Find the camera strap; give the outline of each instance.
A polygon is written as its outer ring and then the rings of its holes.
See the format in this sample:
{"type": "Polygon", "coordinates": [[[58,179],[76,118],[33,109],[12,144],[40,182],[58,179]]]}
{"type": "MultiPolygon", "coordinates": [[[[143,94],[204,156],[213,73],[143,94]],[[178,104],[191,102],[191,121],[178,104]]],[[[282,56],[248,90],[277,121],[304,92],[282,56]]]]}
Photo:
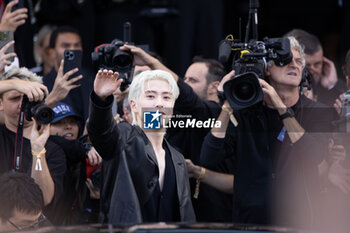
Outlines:
{"type": "Polygon", "coordinates": [[[19,172],[21,169],[22,156],[23,148],[23,128],[25,112],[24,111],[24,105],[25,105],[24,101],[22,101],[21,108],[19,116],[17,129],[15,141],[14,161],[14,168],[16,172],[19,172]]]}

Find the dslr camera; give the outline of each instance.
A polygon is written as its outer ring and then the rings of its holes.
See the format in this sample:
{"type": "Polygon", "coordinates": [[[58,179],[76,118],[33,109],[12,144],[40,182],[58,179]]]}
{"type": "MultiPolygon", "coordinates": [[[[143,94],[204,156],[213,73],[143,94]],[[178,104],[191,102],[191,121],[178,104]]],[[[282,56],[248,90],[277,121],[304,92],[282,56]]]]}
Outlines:
{"type": "Polygon", "coordinates": [[[133,55],[130,51],[124,51],[119,49],[125,44],[133,44],[131,41],[131,23],[127,21],[124,25],[124,42],[118,39],[114,39],[110,44],[103,44],[96,47],[94,52],[91,53],[92,63],[100,69],[105,69],[114,71],[119,73],[119,78],[122,78],[124,80],[120,86],[120,90],[123,91],[129,86],[132,80],[134,70],[133,55]]]}
{"type": "Polygon", "coordinates": [[[118,72],[120,78],[125,79],[120,88],[122,91],[126,89],[131,82],[133,71],[133,56],[132,52],[120,50],[120,48],[126,43],[120,40],[116,39],[109,44],[104,44],[97,47],[95,52],[91,54],[93,64],[98,66],[101,69],[113,70],[114,72],[118,72]]]}
{"type": "Polygon", "coordinates": [[[28,121],[32,121],[32,117],[41,124],[49,124],[54,118],[54,114],[53,110],[44,103],[44,101],[32,102],[29,101],[27,96],[25,94],[23,97],[21,111],[23,111],[25,115],[25,119],[28,121]]]}

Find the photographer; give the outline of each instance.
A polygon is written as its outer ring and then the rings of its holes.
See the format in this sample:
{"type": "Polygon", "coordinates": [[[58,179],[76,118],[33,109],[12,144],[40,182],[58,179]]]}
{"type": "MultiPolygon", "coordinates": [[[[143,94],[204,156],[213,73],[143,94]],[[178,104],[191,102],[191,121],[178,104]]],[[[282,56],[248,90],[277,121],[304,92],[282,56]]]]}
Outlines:
{"type": "Polygon", "coordinates": [[[143,121],[143,108],[152,108],[156,112],[151,115],[156,114],[168,116],[172,114],[172,110],[179,91],[171,73],[159,70],[146,71],[135,77],[129,89],[129,99],[133,117],[133,125],[126,123],[116,124],[111,111],[113,100],[112,94],[121,84],[124,79],[117,80],[119,74],[110,70],[101,70],[97,73],[94,85],[94,90],[91,95],[90,114],[87,127],[92,143],[103,159],[103,184],[101,196],[101,209],[103,216],[102,221],[115,224],[125,224],[147,222],[195,222],[195,217],[191,202],[190,191],[186,166],[183,156],[178,152],[164,139],[165,129],[142,129],[143,121]]]}
{"type": "MultiPolygon", "coordinates": [[[[278,223],[276,224],[303,227],[312,227],[314,215],[314,202],[321,189],[321,177],[325,172],[327,167],[325,162],[328,138],[324,133],[331,132],[330,125],[333,113],[327,108],[300,95],[300,84],[302,80],[302,71],[305,64],[303,50],[295,38],[291,37],[290,41],[293,58],[289,64],[282,66],[277,66],[271,61],[268,65],[265,75],[267,81],[259,79],[264,96],[263,104],[257,104],[233,113],[233,110],[226,99],[218,120],[222,121],[222,128],[218,129],[213,128],[206,138],[202,146],[201,163],[204,167],[211,166],[222,157],[232,156],[235,161],[235,168],[233,182],[233,221],[242,223],[265,224],[278,223]],[[237,119],[239,126],[235,127],[229,121],[233,114],[237,119]]],[[[233,76],[235,72],[230,72],[222,81],[218,89],[223,92],[223,84],[233,76]]],[[[223,177],[229,183],[232,178],[223,177]]],[[[214,182],[219,185],[226,183],[214,182]]],[[[193,171],[189,166],[189,171],[193,171]]]]}
{"type": "Polygon", "coordinates": [[[25,68],[18,68],[14,67],[9,71],[1,76],[2,82],[10,82],[10,80],[16,80],[24,82],[22,87],[18,89],[10,90],[1,93],[0,98],[0,110],[4,111],[5,124],[0,127],[0,146],[1,150],[0,165],[0,174],[12,170],[18,170],[24,173],[30,174],[42,189],[44,197],[44,202],[46,207],[45,211],[48,217],[53,212],[52,206],[55,202],[62,192],[62,188],[63,176],[66,170],[64,154],[60,147],[48,140],[46,140],[49,134],[49,125],[41,125],[40,130],[37,122],[24,119],[23,124],[23,139],[17,134],[20,111],[22,103],[23,92],[27,95],[29,100],[39,101],[43,100],[45,94],[47,94],[47,89],[41,85],[41,77],[37,76],[25,68]],[[31,143],[28,139],[33,136],[37,137],[36,144],[31,143]],[[39,83],[36,85],[26,85],[29,81],[39,83]],[[15,150],[19,145],[22,151],[15,150]],[[27,90],[30,87],[34,87],[34,89],[27,90]]]}

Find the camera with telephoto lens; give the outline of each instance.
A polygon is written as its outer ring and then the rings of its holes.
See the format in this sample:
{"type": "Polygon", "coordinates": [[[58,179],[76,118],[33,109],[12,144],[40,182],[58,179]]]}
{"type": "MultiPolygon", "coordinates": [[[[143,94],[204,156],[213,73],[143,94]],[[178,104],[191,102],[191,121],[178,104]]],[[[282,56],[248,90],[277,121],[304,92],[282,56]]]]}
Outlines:
{"type": "Polygon", "coordinates": [[[54,114],[53,110],[44,103],[44,101],[32,102],[29,101],[27,96],[25,95],[23,96],[22,105],[22,111],[23,111],[25,115],[25,119],[28,121],[32,121],[32,117],[40,124],[49,124],[54,118],[54,114]]]}
{"type": "Polygon", "coordinates": [[[288,38],[266,38],[262,41],[258,41],[258,35],[257,24],[258,20],[257,10],[259,7],[259,0],[249,0],[249,16],[246,28],[244,43],[241,39],[233,39],[232,35],[227,36],[226,39],[221,42],[219,48],[219,61],[224,64],[226,68],[229,66],[235,71],[235,76],[224,84],[224,93],[218,93],[220,99],[227,99],[229,103],[234,110],[238,110],[250,107],[262,101],[264,95],[259,82],[258,78],[264,79],[264,74],[267,67],[267,63],[272,60],[273,60],[276,66],[284,66],[290,63],[293,57],[290,47],[290,42],[288,38]],[[252,39],[248,40],[251,24],[252,26],[252,39]]]}

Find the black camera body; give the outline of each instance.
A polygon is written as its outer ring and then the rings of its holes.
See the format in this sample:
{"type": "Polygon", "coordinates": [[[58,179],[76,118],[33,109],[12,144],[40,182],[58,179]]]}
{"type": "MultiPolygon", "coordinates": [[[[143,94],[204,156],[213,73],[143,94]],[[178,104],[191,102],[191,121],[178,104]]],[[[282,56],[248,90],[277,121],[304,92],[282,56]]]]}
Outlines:
{"type": "Polygon", "coordinates": [[[123,29],[124,37],[124,42],[118,39],[114,39],[110,44],[103,44],[95,48],[95,50],[91,55],[92,61],[94,65],[103,70],[104,69],[111,70],[119,73],[119,78],[124,80],[120,86],[120,90],[123,91],[130,85],[133,77],[134,67],[134,58],[133,54],[129,51],[125,51],[120,49],[124,44],[129,44],[134,45],[131,41],[131,23],[127,21],[124,25],[124,31],[123,29]]]}
{"type": "Polygon", "coordinates": [[[265,78],[264,74],[267,67],[267,63],[272,59],[277,66],[284,66],[288,64],[292,61],[293,56],[290,49],[290,42],[288,38],[274,38],[270,39],[266,38],[263,41],[251,40],[247,43],[237,43],[233,40],[225,39],[221,44],[219,50],[219,61],[226,65],[232,58],[232,69],[235,70],[235,76],[229,81],[224,84],[224,94],[229,103],[234,110],[238,110],[250,107],[262,101],[264,95],[260,86],[258,78],[264,79],[265,78]]]}
{"type": "Polygon", "coordinates": [[[28,121],[32,121],[32,117],[41,124],[49,124],[54,118],[54,114],[53,110],[44,103],[44,101],[32,102],[29,101],[27,96],[25,94],[23,97],[22,103],[22,107],[21,111],[23,111],[25,115],[25,119],[28,121]]]}
{"type": "Polygon", "coordinates": [[[114,72],[125,73],[129,72],[132,68],[133,64],[133,55],[131,52],[127,51],[120,50],[120,47],[124,45],[125,43],[124,42],[117,39],[116,39],[111,42],[111,44],[105,44],[100,46],[96,48],[96,51],[92,53],[92,62],[97,65],[102,69],[113,70],[114,72]]]}
{"type": "Polygon", "coordinates": [[[95,52],[92,52],[91,56],[93,64],[99,67],[99,69],[103,69],[112,70],[119,73],[119,78],[125,79],[122,84],[120,88],[122,91],[126,89],[132,81],[133,69],[134,68],[133,61],[134,58],[132,53],[129,51],[124,51],[119,48],[126,43],[120,40],[116,39],[109,44],[104,44],[97,47],[95,52]]]}

